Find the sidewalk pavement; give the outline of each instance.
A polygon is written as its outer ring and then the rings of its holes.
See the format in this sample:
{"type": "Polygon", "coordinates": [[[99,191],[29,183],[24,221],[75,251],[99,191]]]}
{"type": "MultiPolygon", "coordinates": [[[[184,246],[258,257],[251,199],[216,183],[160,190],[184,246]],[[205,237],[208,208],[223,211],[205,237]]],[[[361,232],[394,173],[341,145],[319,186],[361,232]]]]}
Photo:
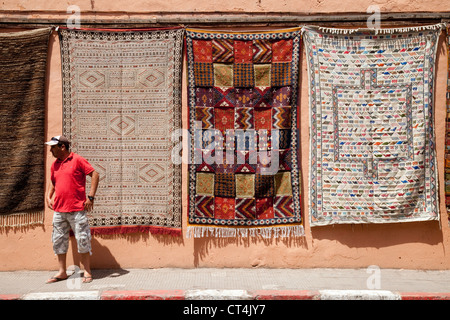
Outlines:
{"type": "Polygon", "coordinates": [[[281,300],[450,300],[450,270],[426,270],[380,269],[374,265],[366,269],[330,269],[326,268],[310,269],[228,269],[199,268],[193,269],[165,268],[159,269],[132,269],[92,270],[94,280],[90,283],[81,283],[82,272],[76,268],[68,280],[46,285],[46,280],[55,274],[55,271],[22,271],[0,272],[0,300],[281,300]]]}

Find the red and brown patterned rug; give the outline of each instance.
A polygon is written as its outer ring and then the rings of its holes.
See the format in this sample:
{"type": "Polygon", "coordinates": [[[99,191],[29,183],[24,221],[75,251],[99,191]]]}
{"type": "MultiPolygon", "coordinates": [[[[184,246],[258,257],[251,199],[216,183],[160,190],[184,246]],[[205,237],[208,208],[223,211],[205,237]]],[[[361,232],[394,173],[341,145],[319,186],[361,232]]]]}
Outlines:
{"type": "Polygon", "coordinates": [[[301,34],[299,28],[269,32],[221,32],[187,29],[188,92],[190,149],[189,168],[189,201],[188,236],[200,237],[204,236],[233,237],[237,236],[290,237],[303,235],[301,207],[298,116],[298,77],[301,34]]]}

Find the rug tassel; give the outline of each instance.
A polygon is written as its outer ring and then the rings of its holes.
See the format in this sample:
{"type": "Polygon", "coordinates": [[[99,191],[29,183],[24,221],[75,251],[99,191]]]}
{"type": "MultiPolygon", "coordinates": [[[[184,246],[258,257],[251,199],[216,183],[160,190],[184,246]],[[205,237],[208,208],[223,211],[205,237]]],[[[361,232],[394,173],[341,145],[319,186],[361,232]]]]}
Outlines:
{"type": "Polygon", "coordinates": [[[35,211],[37,212],[20,213],[5,215],[0,215],[0,229],[6,228],[10,228],[23,227],[35,225],[42,225],[44,222],[44,211],[35,211]]]}
{"type": "MultiPolygon", "coordinates": [[[[329,33],[339,35],[346,35],[360,32],[365,31],[373,31],[377,34],[391,34],[399,32],[402,33],[413,31],[435,30],[445,28],[445,23],[439,23],[432,25],[416,26],[412,27],[392,28],[375,28],[377,29],[369,28],[345,29],[339,28],[335,28],[307,26],[307,28],[318,28],[320,32],[329,33]]],[[[305,30],[305,28],[302,28],[302,34],[305,30]]]]}
{"type": "Polygon", "coordinates": [[[294,226],[266,227],[258,228],[240,228],[218,227],[194,226],[190,226],[187,228],[186,237],[189,238],[217,237],[218,238],[243,237],[251,237],[260,236],[266,239],[276,238],[300,237],[304,236],[304,229],[302,225],[296,225],[294,226]]]}

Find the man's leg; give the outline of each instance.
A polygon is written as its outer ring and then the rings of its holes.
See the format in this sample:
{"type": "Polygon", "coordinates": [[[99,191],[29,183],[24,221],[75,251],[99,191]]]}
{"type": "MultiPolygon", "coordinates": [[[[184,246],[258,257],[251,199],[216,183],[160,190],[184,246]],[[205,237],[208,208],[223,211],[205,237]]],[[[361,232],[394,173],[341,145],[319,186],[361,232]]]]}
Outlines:
{"type": "Polygon", "coordinates": [[[71,227],[74,231],[77,242],[78,251],[81,256],[81,262],[84,268],[83,283],[92,282],[92,276],[90,266],[91,244],[91,233],[88,219],[87,215],[85,211],[81,211],[77,212],[73,215],[73,221],[74,225],[71,227]]]}
{"type": "Polygon", "coordinates": [[[65,253],[63,254],[58,254],[57,256],[58,260],[58,264],[59,268],[58,273],[54,276],[61,279],[67,278],[66,267],[66,258],[67,254],[65,253]]]}
{"type": "Polygon", "coordinates": [[[47,280],[47,283],[51,283],[67,279],[66,266],[66,259],[69,243],[69,224],[65,219],[66,214],[62,213],[54,212],[53,221],[52,239],[53,245],[53,250],[57,256],[58,262],[58,273],[51,278],[47,280]]]}
{"type": "Polygon", "coordinates": [[[86,252],[88,253],[81,253],[81,262],[84,268],[84,271],[83,282],[91,282],[92,280],[92,276],[90,266],[90,252],[86,252]]]}

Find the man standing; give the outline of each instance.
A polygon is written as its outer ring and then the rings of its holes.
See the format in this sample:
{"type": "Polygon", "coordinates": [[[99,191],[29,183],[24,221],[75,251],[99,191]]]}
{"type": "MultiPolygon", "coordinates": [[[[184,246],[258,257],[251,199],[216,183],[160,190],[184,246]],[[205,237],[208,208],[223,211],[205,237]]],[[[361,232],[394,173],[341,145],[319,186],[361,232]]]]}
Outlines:
{"type": "Polygon", "coordinates": [[[52,239],[54,251],[58,258],[59,272],[47,281],[47,283],[57,282],[68,278],[66,271],[66,256],[69,244],[69,230],[73,230],[77,243],[78,251],[81,255],[81,261],[84,267],[83,283],[92,282],[92,276],[90,268],[91,240],[91,235],[87,216],[87,212],[93,209],[95,194],[98,186],[99,178],[98,174],[86,159],[77,154],[70,151],[70,142],[65,136],[56,136],[44,144],[51,146],[50,150],[52,154],[56,159],[52,165],[51,170],[51,184],[46,198],[47,206],[54,211],[52,239]],[[88,174],[91,178],[91,186],[89,194],[86,200],[86,177],[88,174]]]}

